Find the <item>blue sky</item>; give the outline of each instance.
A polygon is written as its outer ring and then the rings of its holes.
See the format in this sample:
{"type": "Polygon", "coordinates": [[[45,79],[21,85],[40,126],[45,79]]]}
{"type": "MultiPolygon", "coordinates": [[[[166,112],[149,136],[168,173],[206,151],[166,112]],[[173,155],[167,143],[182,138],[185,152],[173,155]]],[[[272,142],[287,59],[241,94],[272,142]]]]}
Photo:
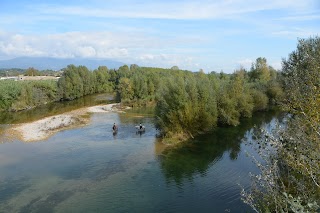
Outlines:
{"type": "Polygon", "coordinates": [[[116,60],[129,64],[135,63],[141,66],[170,67],[176,65],[180,68],[196,71],[202,69],[206,72],[214,71],[230,73],[242,66],[248,69],[257,57],[265,57],[271,66],[280,69],[282,58],[286,58],[296,47],[298,38],[307,38],[311,36],[320,36],[320,0],[314,0],[210,0],[110,0],[56,0],[52,1],[26,0],[15,1],[9,0],[0,0],[0,59],[7,59],[22,56],[38,56],[68,58],[78,57],[89,58],[107,58],[116,60]]]}

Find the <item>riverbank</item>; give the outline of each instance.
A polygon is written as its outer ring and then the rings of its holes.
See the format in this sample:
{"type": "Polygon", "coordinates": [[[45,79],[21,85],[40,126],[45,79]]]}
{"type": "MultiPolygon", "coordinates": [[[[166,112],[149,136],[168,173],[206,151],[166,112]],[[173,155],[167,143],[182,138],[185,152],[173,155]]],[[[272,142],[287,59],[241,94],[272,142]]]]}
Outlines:
{"type": "Polygon", "coordinates": [[[61,114],[44,118],[33,122],[25,123],[16,125],[9,129],[10,135],[19,139],[25,142],[30,142],[43,140],[62,130],[74,128],[79,127],[86,125],[90,123],[90,118],[89,113],[100,113],[119,112],[123,112],[123,110],[128,108],[122,108],[120,104],[108,104],[106,105],[100,105],[89,107],[82,108],[61,114]]]}

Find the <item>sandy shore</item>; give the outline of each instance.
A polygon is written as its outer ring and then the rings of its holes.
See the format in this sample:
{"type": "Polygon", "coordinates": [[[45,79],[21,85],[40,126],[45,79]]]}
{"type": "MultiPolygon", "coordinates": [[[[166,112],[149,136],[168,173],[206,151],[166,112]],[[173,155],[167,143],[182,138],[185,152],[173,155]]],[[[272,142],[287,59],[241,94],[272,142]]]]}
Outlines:
{"type": "Polygon", "coordinates": [[[122,109],[119,104],[109,104],[107,105],[101,105],[84,108],[79,109],[61,114],[44,118],[40,120],[28,123],[18,124],[20,125],[15,126],[10,130],[11,134],[17,137],[21,140],[27,142],[43,140],[51,136],[57,132],[66,129],[78,127],[88,124],[90,120],[88,113],[99,113],[118,112],[122,112],[122,109]]]}

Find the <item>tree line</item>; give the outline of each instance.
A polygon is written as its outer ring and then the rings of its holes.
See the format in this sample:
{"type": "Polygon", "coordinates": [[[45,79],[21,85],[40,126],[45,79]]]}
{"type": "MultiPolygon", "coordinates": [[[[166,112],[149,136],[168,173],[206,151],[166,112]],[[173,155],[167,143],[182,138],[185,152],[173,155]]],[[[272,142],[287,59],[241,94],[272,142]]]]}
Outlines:
{"type": "MultiPolygon", "coordinates": [[[[146,67],[140,67],[135,64],[129,66],[125,65],[117,69],[109,69],[103,65],[92,71],[84,66],[70,65],[63,69],[63,74],[57,82],[27,81],[19,81],[1,82],[0,87],[1,91],[0,110],[20,110],[48,102],[57,101],[72,100],[90,94],[108,92],[113,92],[118,100],[124,104],[136,106],[154,105],[156,109],[156,121],[165,137],[181,131],[191,135],[210,129],[217,124],[226,125],[238,125],[240,117],[250,117],[254,111],[267,109],[269,103],[275,104],[281,99],[282,93],[281,86],[278,80],[279,73],[269,66],[265,58],[258,58],[249,72],[242,68],[232,74],[218,73],[213,72],[209,74],[181,70],[176,66],[169,69],[146,67]],[[43,102],[36,100],[38,96],[43,96],[43,102]],[[172,129],[171,132],[165,129],[172,129]]],[[[25,75],[39,75],[39,71],[33,68],[25,70],[25,75]]]]}
{"type": "Polygon", "coordinates": [[[61,74],[59,71],[49,70],[50,69],[44,70],[38,70],[33,67],[29,67],[28,69],[13,68],[7,69],[1,68],[0,71],[0,77],[6,77],[22,75],[27,76],[61,76],[61,74]]]}
{"type": "MultiPolygon", "coordinates": [[[[114,92],[114,76],[115,70],[109,70],[104,65],[93,71],[89,71],[85,66],[70,65],[63,69],[63,73],[58,81],[53,80],[25,81],[1,80],[0,85],[0,111],[17,111],[35,107],[41,105],[51,102],[60,101],[67,101],[76,99],[90,94],[99,93],[114,92]]],[[[32,69],[28,69],[34,73],[37,73],[32,69]]]]}
{"type": "MultiPolygon", "coordinates": [[[[266,58],[257,58],[249,71],[241,68],[230,74],[212,72],[206,75],[203,71],[195,72],[180,70],[176,65],[170,69],[141,67],[135,64],[122,66],[118,69],[109,69],[105,66],[101,66],[91,72],[86,66],[70,65],[63,69],[63,73],[57,82],[53,81],[17,81],[3,82],[0,86],[0,110],[18,111],[55,101],[70,101],[88,95],[98,93],[114,93],[117,100],[125,105],[136,106],[150,105],[155,107],[155,122],[161,136],[168,141],[176,141],[185,140],[201,133],[212,130],[217,126],[235,126],[239,124],[241,117],[251,117],[254,111],[268,110],[268,107],[276,105],[283,97],[283,93],[280,78],[280,73],[268,65],[266,58]]],[[[30,68],[24,73],[28,75],[39,74],[37,70],[30,68]]]]}

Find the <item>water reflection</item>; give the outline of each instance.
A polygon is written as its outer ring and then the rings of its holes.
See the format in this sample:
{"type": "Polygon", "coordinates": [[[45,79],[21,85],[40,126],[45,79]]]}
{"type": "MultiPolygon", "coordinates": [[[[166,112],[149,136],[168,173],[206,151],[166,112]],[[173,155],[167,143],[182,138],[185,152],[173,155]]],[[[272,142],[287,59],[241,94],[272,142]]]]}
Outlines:
{"type": "Polygon", "coordinates": [[[241,143],[243,138],[249,134],[253,134],[258,129],[253,126],[261,126],[270,122],[273,117],[281,115],[276,111],[268,113],[256,113],[251,119],[243,119],[238,127],[230,127],[218,128],[210,134],[202,135],[191,141],[189,141],[174,147],[167,147],[159,156],[161,166],[163,173],[168,183],[173,181],[179,186],[186,179],[192,180],[194,175],[198,174],[202,175],[206,175],[207,171],[210,167],[221,159],[224,154],[228,154],[231,161],[236,161],[241,150],[241,143]]]}
{"type": "Polygon", "coordinates": [[[140,137],[146,132],[144,131],[136,131],[136,135],[139,135],[140,137]]]}

